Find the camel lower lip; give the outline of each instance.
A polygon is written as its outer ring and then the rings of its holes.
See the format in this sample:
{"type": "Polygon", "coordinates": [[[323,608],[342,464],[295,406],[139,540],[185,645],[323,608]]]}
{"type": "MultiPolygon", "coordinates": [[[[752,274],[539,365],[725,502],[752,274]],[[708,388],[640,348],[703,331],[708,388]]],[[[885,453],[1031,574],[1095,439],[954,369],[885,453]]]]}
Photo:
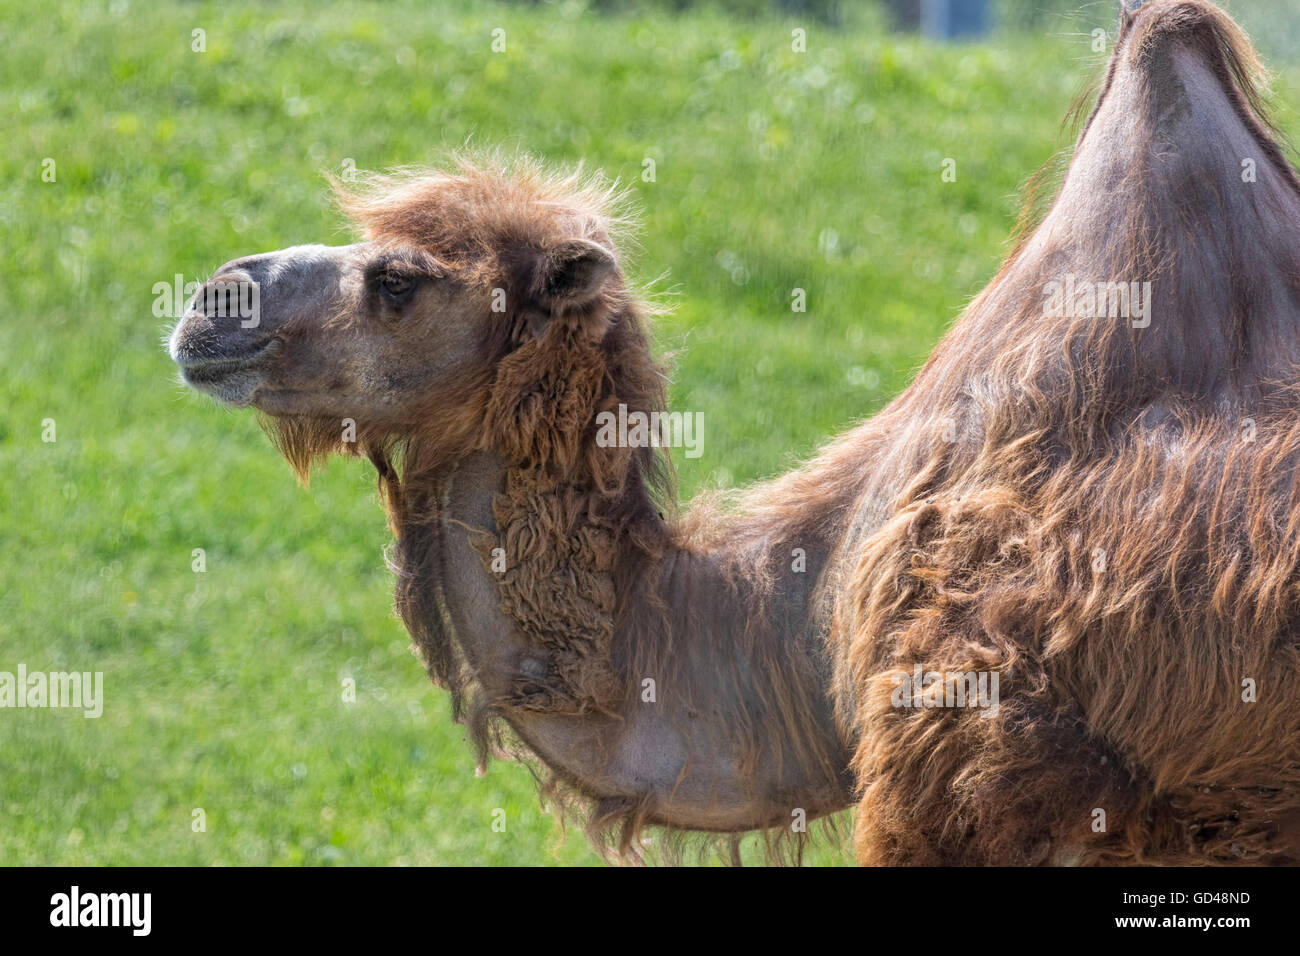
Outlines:
{"type": "Polygon", "coordinates": [[[252,399],[262,380],[260,373],[247,367],[242,367],[217,370],[208,368],[192,369],[182,367],[181,376],[185,383],[196,390],[211,396],[226,404],[237,407],[247,406],[252,403],[252,399]]]}
{"type": "Polygon", "coordinates": [[[228,405],[239,407],[250,405],[263,379],[259,366],[260,360],[273,351],[278,344],[278,340],[271,339],[251,351],[240,356],[220,356],[191,359],[181,356],[177,358],[183,381],[194,389],[209,395],[228,405]]]}
{"type": "Polygon", "coordinates": [[[252,350],[241,355],[192,356],[178,355],[175,360],[187,377],[191,375],[214,376],[245,370],[273,349],[278,343],[277,339],[272,338],[260,344],[252,350]]]}

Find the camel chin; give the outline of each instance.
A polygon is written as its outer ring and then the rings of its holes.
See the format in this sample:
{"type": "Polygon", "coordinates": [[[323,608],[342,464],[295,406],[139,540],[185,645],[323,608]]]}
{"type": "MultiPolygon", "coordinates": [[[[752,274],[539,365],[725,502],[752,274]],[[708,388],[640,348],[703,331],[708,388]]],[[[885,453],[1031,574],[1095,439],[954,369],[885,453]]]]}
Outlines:
{"type": "Polygon", "coordinates": [[[198,391],[209,396],[230,407],[241,408],[252,406],[258,389],[262,382],[262,376],[257,371],[241,367],[216,370],[205,367],[189,368],[182,366],[181,377],[186,384],[198,391]]]}
{"type": "MultiPolygon", "coordinates": [[[[195,390],[212,397],[226,405],[239,408],[252,406],[265,376],[260,365],[277,350],[278,340],[271,339],[242,354],[231,355],[215,348],[202,337],[189,334],[191,317],[187,316],[177,327],[168,343],[170,356],[178,364],[182,381],[195,390]]],[[[210,322],[204,316],[197,321],[210,322]]]]}

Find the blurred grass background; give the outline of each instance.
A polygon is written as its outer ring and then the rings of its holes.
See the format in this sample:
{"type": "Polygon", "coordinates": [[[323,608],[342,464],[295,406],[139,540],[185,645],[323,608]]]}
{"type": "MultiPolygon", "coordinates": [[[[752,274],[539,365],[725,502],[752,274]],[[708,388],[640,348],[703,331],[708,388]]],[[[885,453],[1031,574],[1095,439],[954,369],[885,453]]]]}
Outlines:
{"type": "MultiPolygon", "coordinates": [[[[106,707],[97,721],[69,711],[0,710],[0,864],[512,864],[596,862],[578,833],[561,842],[523,767],[496,762],[481,780],[442,692],[430,687],[391,608],[391,581],[380,556],[388,537],[368,464],[337,460],[302,491],[247,413],[232,413],[181,389],[161,343],[165,321],[152,315],[154,283],[200,279],[229,257],[301,243],[351,241],[349,229],[330,208],[321,173],[420,162],[465,142],[521,149],[564,163],[583,161],[633,185],[645,214],[636,277],[659,280],[676,310],[657,327],[659,346],[677,357],[672,406],[705,413],[704,456],[678,462],[683,492],[777,474],[901,390],[957,312],[997,269],[1025,180],[1069,140],[1060,119],[1106,58],[1091,49],[1093,27],[1114,35],[1114,5],[1002,1],[998,32],[979,43],[940,45],[887,29],[888,14],[876,4],[631,3],[222,2],[158,6],[120,1],[0,4],[0,225],[7,240],[0,266],[0,669],[104,671],[106,707]],[[790,311],[792,289],[806,289],[807,312],[790,311]],[[793,29],[806,30],[807,53],[791,50],[793,29]],[[193,549],[206,550],[206,573],[191,571],[193,549]],[[356,680],[357,703],[342,702],[344,679],[356,680]],[[56,420],[57,442],[41,441],[44,419],[56,420]],[[505,29],[505,53],[490,49],[495,28],[505,29]],[[495,808],[506,810],[506,832],[491,829],[495,808]],[[194,809],[206,812],[206,832],[191,830],[194,809]],[[43,160],[55,161],[56,182],[42,182],[43,160]],[[205,30],[206,52],[193,52],[193,30],[205,30]],[[644,159],[655,160],[655,182],[641,180],[644,159]],[[956,182],[940,178],[947,158],[956,161],[956,182]]],[[[1230,5],[1280,61],[1278,102],[1295,102],[1295,2],[1230,5]]],[[[824,847],[813,862],[846,862],[843,848],[824,847]]]]}

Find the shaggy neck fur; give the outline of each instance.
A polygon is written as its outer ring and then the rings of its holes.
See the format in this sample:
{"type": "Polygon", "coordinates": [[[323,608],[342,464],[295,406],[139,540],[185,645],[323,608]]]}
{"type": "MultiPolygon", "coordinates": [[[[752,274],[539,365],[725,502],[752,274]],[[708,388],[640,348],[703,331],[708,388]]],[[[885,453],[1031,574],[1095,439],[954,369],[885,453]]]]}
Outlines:
{"type": "Polygon", "coordinates": [[[806,573],[783,585],[775,583],[774,568],[789,562],[788,542],[760,535],[744,545],[738,521],[724,534],[721,516],[684,526],[672,519],[670,494],[656,493],[667,475],[651,450],[599,446],[595,440],[596,414],[621,404],[647,412],[662,407],[662,378],[651,360],[636,305],[627,302],[623,311],[596,324],[607,331],[600,345],[583,336],[581,322],[559,321],[503,359],[489,388],[481,449],[464,460],[421,467],[426,452],[417,439],[407,449],[404,475],[387,468],[387,498],[395,507],[398,608],[437,682],[448,687],[484,758],[494,751],[520,754],[512,739],[545,762],[553,794],[588,797],[592,833],[624,853],[636,853],[635,835],[645,823],[729,833],[772,827],[772,835],[803,833],[800,823],[848,805],[847,759],[830,713],[823,629],[812,612],[811,594],[827,548],[802,537],[811,552],[806,573]]]}

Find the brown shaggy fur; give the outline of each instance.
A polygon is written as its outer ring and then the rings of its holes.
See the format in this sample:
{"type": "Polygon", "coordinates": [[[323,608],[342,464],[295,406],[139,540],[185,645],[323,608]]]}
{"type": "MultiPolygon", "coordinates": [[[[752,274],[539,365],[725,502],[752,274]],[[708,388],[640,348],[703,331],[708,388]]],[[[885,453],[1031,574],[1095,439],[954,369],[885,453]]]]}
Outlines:
{"type": "MultiPolygon", "coordinates": [[[[656,451],[597,447],[594,416],[621,403],[644,412],[664,407],[663,377],[647,346],[646,308],[617,273],[596,301],[546,307],[536,265],[558,241],[578,236],[617,249],[616,196],[576,177],[552,178],[528,163],[377,180],[344,202],[372,240],[422,246],[466,283],[509,289],[510,314],[486,316],[482,367],[433,397],[414,437],[368,436],[363,445],[378,469],[397,533],[398,608],[438,682],[448,687],[483,754],[502,744],[494,722],[508,706],[571,714],[612,713],[634,693],[635,675],[672,670],[691,641],[754,703],[732,714],[742,774],[751,774],[765,747],[854,782],[859,795],[857,853],[863,863],[1300,862],[1300,338],[1295,321],[1300,300],[1300,186],[1262,112],[1253,51],[1227,16],[1201,2],[1159,0],[1126,25],[1081,150],[1123,67],[1152,67],[1191,50],[1208,66],[1262,158],[1258,193],[1223,191],[1215,142],[1165,142],[1153,90],[1143,86],[1130,104],[1138,157],[1174,156],[1120,170],[1104,206],[1081,204],[1066,185],[1040,229],[1030,231],[900,398],[803,468],[722,504],[699,502],[683,520],[660,512],[672,500],[670,471],[656,451]],[[496,533],[476,532],[485,563],[502,547],[501,607],[553,663],[550,674],[519,681],[509,700],[485,700],[450,631],[438,564],[443,468],[476,449],[494,449],[511,463],[506,487],[495,501],[496,533]],[[1044,282],[1065,273],[1152,280],[1162,297],[1152,326],[1042,315],[1044,282]],[[891,706],[895,677],[919,665],[928,671],[998,671],[1002,690],[999,713],[891,706]],[[830,689],[845,754],[809,731],[830,689]],[[807,548],[815,594],[794,590],[785,569],[791,547],[807,548]],[[825,640],[826,668],[797,662],[792,645],[825,640]],[[725,545],[716,578],[691,577],[705,554],[725,545]],[[1243,680],[1257,682],[1258,702],[1242,702],[1243,680]]],[[[591,825],[629,854],[642,824],[661,822],[649,798],[596,801],[591,825]]],[[[334,423],[275,422],[280,447],[300,467],[336,447],[334,423]]],[[[775,827],[799,797],[776,790],[767,794],[775,827]]]]}
{"type": "MultiPolygon", "coordinates": [[[[671,465],[661,448],[600,447],[595,441],[596,415],[624,404],[633,412],[663,409],[666,378],[649,350],[645,320],[654,309],[631,293],[619,271],[597,301],[551,311],[539,305],[533,264],[547,248],[576,235],[609,246],[621,223],[619,196],[593,179],[552,175],[530,160],[489,161],[461,159],[455,173],[376,178],[359,192],[339,192],[370,240],[392,245],[422,244],[462,282],[507,290],[508,313],[483,317],[487,335],[480,374],[439,391],[412,437],[366,436],[360,444],[377,468],[398,538],[391,563],[399,577],[397,607],[436,682],[452,691],[455,716],[465,720],[483,759],[493,752],[527,757],[500,720],[509,710],[530,709],[555,714],[615,713],[638,693],[637,675],[656,674],[663,685],[679,687],[673,718],[688,722],[717,701],[691,700],[677,643],[693,633],[713,635],[700,657],[736,697],[755,696],[753,707],[732,716],[741,773],[749,777],[763,754],[777,763],[810,754],[831,781],[845,776],[845,758],[816,741],[810,730],[823,681],[792,658],[773,633],[781,622],[772,581],[753,577],[740,546],[714,579],[692,584],[689,558],[676,559],[673,608],[661,598],[662,559],[668,543],[704,542],[705,529],[674,521],[671,465]],[[487,700],[450,626],[441,585],[440,536],[468,531],[487,568],[500,548],[506,570],[497,576],[502,609],[545,655],[547,675],[518,679],[508,699],[487,700]],[[494,450],[510,463],[505,489],[495,498],[495,530],[448,528],[440,499],[446,466],[474,450],[494,450]],[[714,614],[727,622],[749,621],[733,635],[714,625],[714,614]],[[698,598],[680,589],[701,586],[698,598]]],[[[562,803],[571,792],[590,797],[588,830],[597,843],[625,856],[637,856],[641,825],[663,821],[649,799],[608,799],[584,791],[582,781],[545,777],[544,791],[562,803]]],[[[341,450],[333,422],[269,421],[282,451],[305,472],[314,457],[341,450]]],[[[794,794],[771,794],[769,850],[783,855],[794,794]]],[[[800,834],[789,851],[799,856],[800,834]]]]}
{"type": "MultiPolygon", "coordinates": [[[[1300,651],[1297,635],[1300,512],[1296,305],[1300,298],[1300,244],[1260,226],[1253,196],[1217,193],[1214,166],[1198,143],[1163,144],[1154,114],[1138,122],[1152,154],[1177,148],[1183,165],[1129,169],[1102,223],[1084,223],[1046,248],[1022,244],[936,352],[911,389],[876,422],[904,434],[915,455],[911,477],[855,563],[834,635],[841,665],[841,708],[861,736],[853,767],[861,786],[858,851],[863,862],[1035,863],[1068,845],[1082,862],[1298,862],[1300,856],[1300,651]],[[1146,331],[1098,319],[1042,317],[1042,283],[1070,269],[1085,276],[1143,276],[1162,294],[1156,319],[1146,331]],[[952,709],[900,710],[889,705],[893,676],[917,665],[936,671],[999,670],[1003,705],[994,720],[952,709]],[[1259,702],[1243,703],[1242,681],[1259,684],[1259,702]],[[1091,832],[1092,810],[1107,812],[1106,833],[1091,832]],[[945,442],[935,432],[954,425],[960,440],[945,442]]],[[[1294,218],[1297,180],[1261,117],[1253,52],[1230,19],[1206,4],[1166,2],[1141,14],[1111,63],[1162,56],[1177,41],[1201,52],[1248,129],[1294,218]]]]}

